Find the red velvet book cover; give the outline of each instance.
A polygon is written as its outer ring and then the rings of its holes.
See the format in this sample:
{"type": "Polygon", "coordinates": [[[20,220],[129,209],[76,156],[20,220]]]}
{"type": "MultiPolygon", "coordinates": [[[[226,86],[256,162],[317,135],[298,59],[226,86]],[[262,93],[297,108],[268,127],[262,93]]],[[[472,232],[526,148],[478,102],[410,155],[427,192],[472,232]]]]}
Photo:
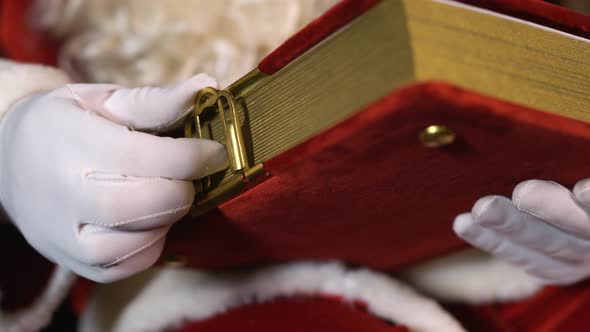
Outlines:
{"type": "MultiPolygon", "coordinates": [[[[229,267],[299,259],[337,259],[385,270],[391,270],[462,248],[466,245],[453,234],[450,226],[455,214],[468,210],[477,198],[487,194],[509,194],[514,186],[522,180],[533,178],[551,179],[568,186],[587,175],[582,162],[568,164],[559,172],[555,166],[559,161],[583,158],[586,147],[586,124],[499,101],[455,88],[445,83],[431,82],[403,88],[365,108],[349,119],[264,163],[267,176],[264,182],[212,211],[199,222],[181,223],[173,230],[167,254],[187,256],[188,265],[200,267],[229,267]],[[457,143],[442,149],[426,149],[417,139],[421,130],[432,124],[446,124],[458,134],[457,143]],[[549,148],[560,153],[548,157],[544,151],[549,148]],[[510,160],[519,167],[508,167],[503,160],[510,160]],[[194,247],[198,255],[189,254],[194,247]]],[[[344,0],[292,37],[260,63],[259,70],[271,75],[377,4],[378,0],[344,0]]],[[[493,0],[485,1],[466,0],[462,2],[579,35],[585,37],[587,16],[538,0],[521,1],[493,0]]]]}

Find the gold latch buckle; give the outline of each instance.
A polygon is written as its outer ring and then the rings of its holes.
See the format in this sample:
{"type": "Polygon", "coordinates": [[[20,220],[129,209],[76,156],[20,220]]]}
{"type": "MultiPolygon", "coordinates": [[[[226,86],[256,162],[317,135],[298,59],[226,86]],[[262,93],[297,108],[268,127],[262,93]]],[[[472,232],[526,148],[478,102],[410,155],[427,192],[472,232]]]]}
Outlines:
{"type": "Polygon", "coordinates": [[[193,138],[206,138],[202,131],[202,117],[208,111],[216,112],[219,116],[224,137],[224,142],[227,150],[231,174],[224,177],[222,181],[217,181],[218,185],[214,186],[215,181],[209,176],[194,183],[198,193],[195,205],[197,209],[193,213],[200,214],[230,198],[242,189],[246,184],[263,170],[261,165],[250,166],[239,116],[234,98],[231,92],[227,90],[219,90],[209,87],[201,90],[197,93],[194,100],[193,111],[185,123],[185,136],[193,138]]]}
{"type": "Polygon", "coordinates": [[[204,138],[202,133],[200,116],[208,109],[216,107],[223,127],[231,171],[235,173],[244,173],[250,168],[247,157],[239,116],[236,109],[234,99],[230,91],[224,90],[219,90],[208,87],[199,91],[195,97],[193,113],[185,125],[185,136],[189,137],[204,138]]]}

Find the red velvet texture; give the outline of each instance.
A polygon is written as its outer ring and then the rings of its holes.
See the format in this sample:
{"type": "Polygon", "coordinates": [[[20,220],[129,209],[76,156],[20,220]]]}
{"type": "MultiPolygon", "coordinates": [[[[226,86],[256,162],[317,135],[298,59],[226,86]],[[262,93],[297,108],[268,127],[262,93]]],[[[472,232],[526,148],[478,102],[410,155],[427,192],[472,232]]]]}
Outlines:
{"type": "Polygon", "coordinates": [[[166,249],[168,254],[185,256],[189,266],[204,268],[223,268],[283,261],[311,259],[316,260],[337,259],[354,264],[385,270],[390,270],[456,250],[466,245],[452,233],[451,222],[457,214],[469,210],[478,197],[491,194],[510,195],[513,187],[521,181],[533,178],[553,180],[568,186],[589,175],[587,165],[590,160],[590,125],[492,99],[441,83],[430,83],[411,86],[400,90],[360,112],[351,118],[265,163],[265,168],[271,175],[269,179],[221,206],[196,222],[187,220],[173,227],[166,249]],[[445,124],[455,131],[459,137],[455,143],[445,148],[431,149],[421,145],[417,134],[431,124],[445,124]]]}
{"type": "MultiPolygon", "coordinates": [[[[342,0],[341,2],[292,37],[259,63],[259,68],[262,72],[271,75],[277,72],[292,61],[347,24],[383,0],[342,0]]],[[[590,37],[590,16],[575,12],[568,9],[539,0],[454,0],[456,1],[487,9],[566,32],[585,38],[590,37]]]]}
{"type": "Polygon", "coordinates": [[[468,331],[489,332],[579,332],[588,331],[588,316],[590,312],[590,282],[585,282],[574,286],[560,288],[556,287],[548,287],[532,298],[514,303],[508,304],[496,304],[471,307],[460,305],[447,306],[462,323],[468,331]]]}
{"type": "Polygon", "coordinates": [[[334,332],[410,332],[402,326],[394,326],[368,313],[363,309],[339,300],[319,297],[296,297],[279,299],[271,302],[246,306],[232,310],[205,321],[188,324],[182,328],[170,330],[169,332],[217,332],[240,331],[273,332],[277,331],[286,332],[323,332],[327,331],[334,332]]]}

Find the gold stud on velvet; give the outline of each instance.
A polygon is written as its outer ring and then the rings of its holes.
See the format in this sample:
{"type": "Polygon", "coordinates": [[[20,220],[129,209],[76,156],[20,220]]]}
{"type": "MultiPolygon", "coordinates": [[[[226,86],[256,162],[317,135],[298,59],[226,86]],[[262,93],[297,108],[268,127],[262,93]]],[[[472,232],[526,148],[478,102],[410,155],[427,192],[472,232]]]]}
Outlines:
{"type": "Polygon", "coordinates": [[[456,139],[456,135],[449,127],[442,125],[431,125],[422,130],[419,135],[419,138],[423,145],[430,148],[437,148],[449,145],[453,143],[456,139]]]}

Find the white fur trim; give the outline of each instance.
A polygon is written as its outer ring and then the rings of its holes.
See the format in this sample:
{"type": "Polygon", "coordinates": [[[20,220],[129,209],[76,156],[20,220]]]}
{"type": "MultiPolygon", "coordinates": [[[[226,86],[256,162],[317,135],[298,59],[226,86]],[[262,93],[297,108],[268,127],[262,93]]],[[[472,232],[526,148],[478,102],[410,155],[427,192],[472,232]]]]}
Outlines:
{"type": "Polygon", "coordinates": [[[406,281],[424,293],[441,300],[465,302],[475,304],[480,303],[501,301],[502,302],[522,299],[530,296],[537,292],[542,286],[540,282],[519,269],[488,254],[477,250],[469,250],[436,259],[416,266],[404,272],[402,276],[406,281]]]}
{"type": "Polygon", "coordinates": [[[40,330],[47,325],[50,321],[54,312],[62,302],[68,293],[76,278],[74,274],[68,270],[62,267],[56,267],[44,291],[40,296],[30,307],[17,312],[8,314],[0,312],[0,331],[7,332],[31,332],[40,330]]]}
{"type": "Polygon", "coordinates": [[[36,14],[37,22],[61,36],[65,41],[64,46],[60,51],[60,66],[79,81],[113,83],[128,86],[146,86],[178,83],[202,71],[216,77],[222,87],[229,85],[255,67],[262,58],[307,23],[339,0],[173,0],[36,0],[36,14]]]}
{"type": "Polygon", "coordinates": [[[25,64],[4,60],[0,60],[0,118],[9,108],[14,102],[23,97],[30,94],[41,91],[48,90],[67,84],[70,81],[65,73],[55,68],[39,65],[25,64]]]}
{"type": "Polygon", "coordinates": [[[292,263],[243,273],[211,273],[167,268],[149,271],[133,278],[111,285],[99,285],[89,302],[89,306],[81,318],[79,330],[83,332],[97,332],[112,331],[137,332],[160,331],[179,325],[188,320],[193,321],[203,320],[230,309],[253,302],[268,301],[283,296],[328,294],[340,296],[348,300],[359,300],[367,304],[369,311],[381,318],[405,325],[413,331],[426,332],[447,332],[464,331],[460,324],[432,300],[419,295],[409,287],[383,274],[368,270],[348,270],[338,263],[292,263]]]}

